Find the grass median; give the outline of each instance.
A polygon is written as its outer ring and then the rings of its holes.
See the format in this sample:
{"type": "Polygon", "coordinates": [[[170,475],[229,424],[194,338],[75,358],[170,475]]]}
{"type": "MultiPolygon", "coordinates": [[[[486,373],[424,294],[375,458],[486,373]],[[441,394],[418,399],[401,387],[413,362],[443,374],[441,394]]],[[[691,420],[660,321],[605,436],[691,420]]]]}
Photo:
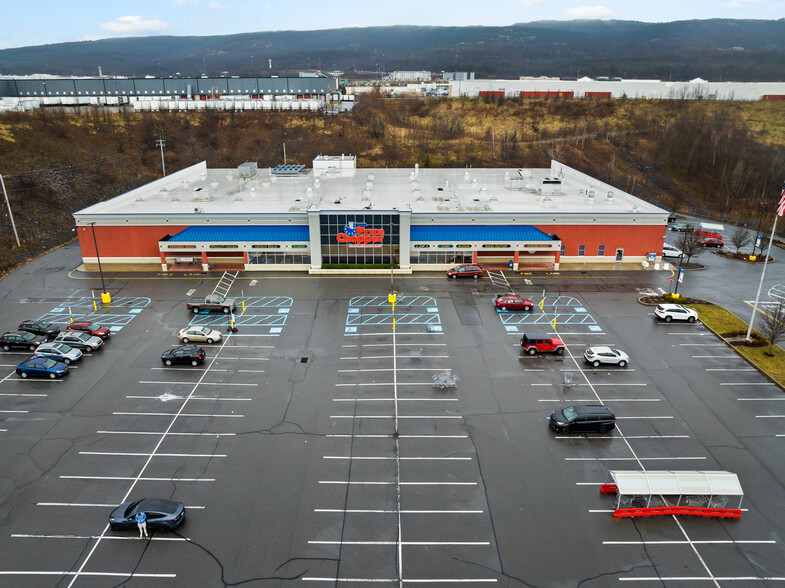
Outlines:
{"type": "MultiPolygon", "coordinates": [[[[762,346],[732,345],[734,349],[746,358],[751,363],[774,380],[781,386],[785,388],[785,350],[778,346],[773,346],[773,356],[766,355],[769,351],[769,344],[762,346]]],[[[727,310],[719,306],[711,304],[701,304],[692,306],[699,314],[700,320],[717,333],[721,335],[729,333],[747,332],[748,324],[727,310]]]]}

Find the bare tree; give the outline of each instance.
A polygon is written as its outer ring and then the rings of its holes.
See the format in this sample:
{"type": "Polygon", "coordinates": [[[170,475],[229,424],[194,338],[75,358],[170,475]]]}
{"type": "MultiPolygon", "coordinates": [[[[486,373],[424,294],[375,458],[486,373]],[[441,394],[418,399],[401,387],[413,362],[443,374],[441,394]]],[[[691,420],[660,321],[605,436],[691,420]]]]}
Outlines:
{"type": "Polygon", "coordinates": [[[677,246],[683,253],[686,257],[685,264],[689,264],[691,258],[700,256],[705,250],[700,237],[694,230],[689,229],[681,235],[677,241],[677,246]]]}
{"type": "Polygon", "coordinates": [[[751,236],[749,232],[745,229],[739,226],[730,236],[730,241],[732,245],[736,248],[736,253],[739,253],[740,250],[751,242],[751,236]]]}
{"type": "Polygon", "coordinates": [[[760,331],[769,341],[768,355],[773,355],[773,347],[781,340],[785,339],[785,299],[780,298],[773,304],[761,312],[761,316],[760,331]]]}

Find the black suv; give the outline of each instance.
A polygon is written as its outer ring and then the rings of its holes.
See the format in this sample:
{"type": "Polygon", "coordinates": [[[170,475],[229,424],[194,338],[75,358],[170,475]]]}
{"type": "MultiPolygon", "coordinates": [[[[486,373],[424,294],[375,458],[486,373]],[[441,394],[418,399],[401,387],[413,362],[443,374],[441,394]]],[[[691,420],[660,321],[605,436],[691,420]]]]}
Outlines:
{"type": "Polygon", "coordinates": [[[184,345],[173,348],[162,353],[161,360],[165,365],[170,366],[175,363],[187,363],[196,366],[204,361],[206,354],[204,349],[195,345],[184,345]]]}
{"type": "Polygon", "coordinates": [[[0,345],[5,351],[9,351],[12,348],[25,348],[33,351],[42,343],[46,342],[46,337],[45,337],[24,331],[12,331],[3,334],[0,338],[0,345]]]}
{"type": "Polygon", "coordinates": [[[590,432],[604,433],[615,428],[615,415],[608,407],[600,405],[578,405],[563,408],[554,412],[550,418],[550,429],[564,434],[590,432]]]}
{"type": "Polygon", "coordinates": [[[26,331],[37,335],[41,335],[48,338],[56,337],[60,332],[60,328],[52,323],[39,320],[26,320],[19,325],[18,329],[22,331],[26,331]]]}

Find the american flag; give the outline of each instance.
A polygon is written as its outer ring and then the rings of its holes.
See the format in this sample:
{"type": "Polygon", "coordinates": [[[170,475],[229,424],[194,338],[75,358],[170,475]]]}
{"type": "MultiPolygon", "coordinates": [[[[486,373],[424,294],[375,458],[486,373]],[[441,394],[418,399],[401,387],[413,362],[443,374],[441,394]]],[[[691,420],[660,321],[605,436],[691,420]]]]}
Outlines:
{"type": "Polygon", "coordinates": [[[785,213],[785,185],[784,185],[780,200],[778,206],[777,212],[777,216],[778,216],[782,217],[785,213]]]}

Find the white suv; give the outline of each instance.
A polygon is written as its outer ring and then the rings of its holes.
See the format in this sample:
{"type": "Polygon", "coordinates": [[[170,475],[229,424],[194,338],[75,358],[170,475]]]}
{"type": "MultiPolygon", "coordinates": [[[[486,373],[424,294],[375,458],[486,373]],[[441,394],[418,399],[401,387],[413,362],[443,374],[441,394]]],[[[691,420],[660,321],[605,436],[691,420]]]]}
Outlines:
{"type": "Polygon", "coordinates": [[[667,322],[671,322],[671,320],[680,320],[692,323],[698,318],[698,314],[695,310],[676,304],[659,304],[655,310],[655,315],[659,318],[667,322]]]}

